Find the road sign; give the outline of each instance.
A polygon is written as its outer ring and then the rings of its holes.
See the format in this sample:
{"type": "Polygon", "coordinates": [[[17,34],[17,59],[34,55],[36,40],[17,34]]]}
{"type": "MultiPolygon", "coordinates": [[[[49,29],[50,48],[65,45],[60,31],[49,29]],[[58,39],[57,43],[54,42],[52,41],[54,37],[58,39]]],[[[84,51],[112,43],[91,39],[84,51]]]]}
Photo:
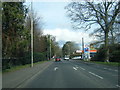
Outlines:
{"type": "Polygon", "coordinates": [[[87,53],[89,52],[89,47],[85,47],[87,48],[84,48],[84,52],[87,53]]]}
{"type": "Polygon", "coordinates": [[[87,48],[84,48],[84,56],[85,60],[89,60],[90,56],[90,51],[89,47],[85,47],[87,48]]]}

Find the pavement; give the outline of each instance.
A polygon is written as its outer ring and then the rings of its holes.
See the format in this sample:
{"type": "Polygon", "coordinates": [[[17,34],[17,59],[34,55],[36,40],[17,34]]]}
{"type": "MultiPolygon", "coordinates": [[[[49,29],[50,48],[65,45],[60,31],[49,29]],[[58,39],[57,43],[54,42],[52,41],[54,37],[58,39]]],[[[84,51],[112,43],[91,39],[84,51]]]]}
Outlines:
{"type": "Polygon", "coordinates": [[[63,60],[59,62],[51,61],[47,62],[43,64],[38,65],[31,69],[29,68],[11,73],[6,74],[4,75],[3,73],[3,88],[117,88],[115,89],[120,88],[119,80],[118,75],[118,67],[109,66],[105,65],[101,65],[92,63],[85,62],[83,61],[73,60],[65,61],[67,60],[63,60]],[[26,77],[27,75],[27,79],[25,79],[26,77]],[[18,83],[19,81],[19,85],[18,83]]]}
{"type": "Polygon", "coordinates": [[[42,73],[47,67],[53,63],[52,61],[47,61],[49,62],[46,62],[34,65],[34,67],[29,67],[22,69],[12,72],[10,72],[2,74],[2,88],[16,88],[23,83],[33,77],[39,73],[42,73]]]}

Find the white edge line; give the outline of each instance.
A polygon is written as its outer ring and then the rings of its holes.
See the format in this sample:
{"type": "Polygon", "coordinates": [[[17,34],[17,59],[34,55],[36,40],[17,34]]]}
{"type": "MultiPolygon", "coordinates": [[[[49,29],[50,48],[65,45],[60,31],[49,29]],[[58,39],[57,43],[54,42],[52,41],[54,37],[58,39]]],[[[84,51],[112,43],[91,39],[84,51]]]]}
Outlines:
{"type": "Polygon", "coordinates": [[[101,79],[102,79],[104,78],[94,73],[90,72],[89,73],[101,79]]]}

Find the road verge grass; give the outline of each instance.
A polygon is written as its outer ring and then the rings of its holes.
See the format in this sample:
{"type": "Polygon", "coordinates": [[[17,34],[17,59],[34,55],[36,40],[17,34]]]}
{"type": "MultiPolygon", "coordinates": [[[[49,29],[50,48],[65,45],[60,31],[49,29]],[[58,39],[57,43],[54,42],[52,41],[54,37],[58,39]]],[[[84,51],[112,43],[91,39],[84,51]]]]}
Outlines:
{"type": "MultiPolygon", "coordinates": [[[[2,73],[12,72],[22,69],[26,68],[31,67],[31,64],[25,64],[27,65],[22,65],[11,67],[10,69],[2,70],[2,73]]],[[[42,61],[34,63],[33,65],[41,64],[42,63],[47,62],[47,59],[46,61],[42,61]]]]}
{"type": "Polygon", "coordinates": [[[93,61],[89,61],[87,62],[93,63],[106,65],[113,66],[120,66],[120,63],[118,62],[105,62],[93,61]]]}

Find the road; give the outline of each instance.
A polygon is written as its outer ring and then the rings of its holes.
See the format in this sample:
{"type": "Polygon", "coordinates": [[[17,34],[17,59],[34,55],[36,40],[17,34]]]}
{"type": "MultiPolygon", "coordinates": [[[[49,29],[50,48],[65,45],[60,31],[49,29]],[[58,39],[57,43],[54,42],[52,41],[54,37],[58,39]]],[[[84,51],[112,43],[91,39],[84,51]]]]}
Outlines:
{"type": "Polygon", "coordinates": [[[102,65],[94,64],[86,62],[76,60],[72,60],[66,61],[67,60],[63,60],[59,62],[54,62],[53,60],[53,63],[41,73],[39,73],[25,82],[21,84],[18,88],[119,88],[120,86],[118,84],[118,69],[117,67],[113,67],[102,65]]]}

